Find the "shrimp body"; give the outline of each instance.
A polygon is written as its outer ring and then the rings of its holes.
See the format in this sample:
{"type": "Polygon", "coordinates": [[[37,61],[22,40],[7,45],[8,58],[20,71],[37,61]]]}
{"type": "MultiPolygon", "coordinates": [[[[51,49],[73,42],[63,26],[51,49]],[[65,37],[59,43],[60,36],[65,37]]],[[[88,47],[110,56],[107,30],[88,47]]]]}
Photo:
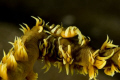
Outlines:
{"type": "Polygon", "coordinates": [[[70,26],[66,29],[62,29],[64,28],[59,25],[56,25],[54,28],[54,25],[52,25],[48,28],[50,28],[50,33],[57,36],[64,38],[70,38],[74,37],[78,35],[79,42],[77,43],[81,44],[82,42],[83,36],[80,30],[75,26],[70,26]]]}

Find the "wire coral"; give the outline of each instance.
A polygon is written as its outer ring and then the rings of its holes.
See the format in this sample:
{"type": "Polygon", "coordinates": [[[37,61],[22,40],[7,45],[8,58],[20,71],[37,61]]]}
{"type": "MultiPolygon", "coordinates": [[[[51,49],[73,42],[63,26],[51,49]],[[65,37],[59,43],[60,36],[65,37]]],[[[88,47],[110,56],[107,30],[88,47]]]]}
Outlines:
{"type": "Polygon", "coordinates": [[[19,26],[21,26],[20,30],[24,33],[24,35],[20,37],[15,37],[15,38],[14,42],[8,42],[14,46],[9,50],[8,54],[6,54],[3,50],[4,55],[0,63],[0,79],[3,80],[25,80],[23,79],[30,80],[37,80],[38,76],[38,74],[33,72],[33,67],[36,60],[41,59],[45,61],[45,65],[44,65],[43,69],[46,69],[45,73],[46,72],[50,69],[51,65],[53,65],[59,69],[59,72],[61,72],[63,67],[65,67],[66,71],[67,76],[71,73],[72,75],[75,69],[78,73],[85,75],[87,74],[89,75],[89,79],[96,79],[98,72],[99,69],[104,69],[105,74],[111,76],[113,76],[117,71],[119,74],[120,62],[120,47],[117,46],[119,45],[115,45],[114,46],[113,41],[110,40],[108,36],[107,37],[106,41],[102,44],[101,48],[96,50],[93,49],[92,46],[89,46],[90,39],[89,37],[85,37],[81,32],[76,26],[69,26],[69,27],[65,29],[62,25],[57,25],[55,26],[54,24],[50,25],[41,19],[42,18],[32,16],[36,21],[35,25],[31,30],[27,24],[23,23],[24,24],[19,26]],[[78,38],[74,37],[78,35],[78,38]]]}

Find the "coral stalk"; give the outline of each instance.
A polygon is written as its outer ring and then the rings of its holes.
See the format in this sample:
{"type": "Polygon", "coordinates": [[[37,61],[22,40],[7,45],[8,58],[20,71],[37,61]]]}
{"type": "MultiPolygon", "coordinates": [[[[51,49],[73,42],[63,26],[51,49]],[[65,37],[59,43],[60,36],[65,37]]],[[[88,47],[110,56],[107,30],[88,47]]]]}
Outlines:
{"type": "Polygon", "coordinates": [[[20,37],[16,37],[14,42],[8,42],[13,45],[13,46],[7,54],[4,52],[4,56],[1,61],[0,66],[0,76],[2,80],[25,80],[23,79],[32,80],[37,80],[38,76],[38,74],[36,73],[34,73],[33,68],[35,61],[39,59],[45,60],[45,67],[44,65],[43,69],[47,68],[46,69],[45,73],[46,72],[50,69],[51,65],[52,64],[59,69],[59,72],[61,72],[63,67],[65,67],[66,71],[66,74],[69,75],[69,73],[73,74],[74,70],[75,70],[81,74],[85,75],[88,74],[90,79],[96,79],[96,78],[98,74],[98,69],[104,69],[105,74],[111,76],[113,76],[117,71],[119,74],[120,62],[120,47],[118,47],[118,45],[111,44],[114,42],[112,41],[110,41],[108,36],[107,35],[107,40],[103,43],[100,49],[95,50],[91,47],[93,46],[89,46],[90,39],[89,37],[85,37],[77,27],[73,26],[71,26],[66,29],[61,25],[53,25],[49,26],[49,24],[44,22],[41,18],[38,17],[38,18],[32,16],[36,21],[36,25],[31,29],[29,28],[27,24],[23,23],[26,28],[21,25],[19,25],[23,28],[19,29],[24,33],[24,35],[20,37]],[[78,38],[74,37],[77,36],[78,36],[78,38]]]}

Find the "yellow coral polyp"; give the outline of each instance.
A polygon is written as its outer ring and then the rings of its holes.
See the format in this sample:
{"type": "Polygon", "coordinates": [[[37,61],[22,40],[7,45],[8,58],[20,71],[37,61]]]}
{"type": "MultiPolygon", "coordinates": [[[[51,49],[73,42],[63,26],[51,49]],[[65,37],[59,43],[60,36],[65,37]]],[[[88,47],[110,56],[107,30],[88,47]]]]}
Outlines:
{"type": "Polygon", "coordinates": [[[36,20],[36,25],[35,25],[39,30],[38,31],[39,33],[43,31],[43,26],[45,25],[45,21],[44,21],[39,17],[37,18],[33,16],[31,16],[32,18],[36,20]]]}
{"type": "Polygon", "coordinates": [[[117,67],[113,64],[110,64],[112,65],[104,68],[105,70],[104,71],[106,75],[112,76],[116,73],[114,72],[119,72],[120,74],[120,72],[117,67]]]}
{"type": "Polygon", "coordinates": [[[106,65],[106,61],[104,60],[96,60],[94,65],[99,69],[101,69],[106,65]]]}
{"type": "MultiPolygon", "coordinates": [[[[48,39],[52,36],[51,35],[47,37],[48,38],[43,39],[43,43],[42,45],[40,41],[39,48],[39,49],[43,51],[43,56],[41,57],[45,57],[45,56],[48,52],[49,47],[48,43],[48,39]]],[[[53,40],[53,42],[54,42],[54,41],[53,40]]]]}
{"type": "Polygon", "coordinates": [[[4,80],[8,80],[7,69],[7,64],[6,63],[4,64],[5,63],[0,63],[0,78],[1,76],[4,80]]]}
{"type": "Polygon", "coordinates": [[[27,61],[28,60],[28,56],[23,42],[22,42],[21,38],[17,37],[17,39],[16,37],[14,43],[10,42],[13,46],[14,50],[13,56],[14,55],[16,60],[21,61],[27,61]]]}
{"type": "Polygon", "coordinates": [[[7,59],[7,56],[4,50],[3,51],[4,55],[2,59],[2,63],[6,63],[7,59]]]}
{"type": "Polygon", "coordinates": [[[17,63],[14,56],[12,55],[14,54],[10,54],[9,59],[8,57],[6,64],[7,62],[7,68],[10,69],[15,70],[17,66],[17,63]]]}
{"type": "Polygon", "coordinates": [[[105,57],[96,56],[98,57],[95,57],[99,60],[106,60],[113,56],[114,54],[114,49],[111,54],[105,57]]]}
{"type": "Polygon", "coordinates": [[[31,16],[32,18],[36,20],[36,25],[34,26],[40,26],[42,23],[42,19],[39,17],[37,18],[33,16],[31,16]]]}
{"type": "Polygon", "coordinates": [[[90,50],[89,61],[89,67],[88,65],[89,73],[89,78],[92,79],[96,79],[97,73],[98,75],[98,70],[94,67],[95,59],[95,55],[96,57],[95,53],[96,55],[99,50],[97,50],[93,53],[92,54],[90,50]]]}
{"type": "Polygon", "coordinates": [[[105,61],[114,55],[114,49],[113,52],[109,55],[105,57],[102,57],[98,56],[97,55],[96,60],[94,65],[99,69],[101,69],[106,65],[107,61],[105,61]]]}
{"type": "Polygon", "coordinates": [[[43,69],[47,68],[46,69],[44,73],[48,72],[51,66],[50,62],[47,60],[46,59],[45,64],[42,69],[43,69]]]}
{"type": "Polygon", "coordinates": [[[19,46],[18,50],[14,53],[15,59],[19,61],[28,61],[28,56],[26,51],[24,47],[23,46],[19,46]]]}
{"type": "Polygon", "coordinates": [[[55,67],[58,67],[59,71],[59,74],[62,70],[62,62],[56,61],[54,64],[55,67]]]}
{"type": "Polygon", "coordinates": [[[109,36],[107,34],[107,39],[106,40],[103,44],[101,48],[101,50],[106,50],[104,49],[109,48],[118,47],[118,45],[111,44],[114,42],[109,40],[109,36]]]}
{"type": "Polygon", "coordinates": [[[81,70],[78,70],[79,73],[84,75],[88,74],[88,67],[87,66],[83,66],[81,70]]]}
{"type": "Polygon", "coordinates": [[[24,34],[28,31],[30,31],[30,29],[28,25],[24,23],[23,23],[26,27],[26,28],[20,24],[21,28],[20,29],[24,34]]]}
{"type": "Polygon", "coordinates": [[[98,70],[96,69],[95,68],[93,65],[89,65],[89,77],[90,79],[94,79],[95,80],[98,73],[98,70]]]}

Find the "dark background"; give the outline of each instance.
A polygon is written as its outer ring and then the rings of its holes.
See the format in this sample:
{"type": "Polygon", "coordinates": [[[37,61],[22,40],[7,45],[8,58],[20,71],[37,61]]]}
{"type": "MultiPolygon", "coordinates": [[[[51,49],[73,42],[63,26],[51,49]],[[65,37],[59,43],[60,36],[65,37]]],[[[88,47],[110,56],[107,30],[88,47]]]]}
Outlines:
{"type": "MultiPolygon", "coordinates": [[[[114,40],[114,44],[116,44],[120,45],[120,0],[58,0],[10,0],[0,0],[0,55],[1,55],[0,59],[2,58],[3,54],[3,49],[7,52],[12,47],[9,43],[8,45],[8,41],[14,41],[15,36],[21,36],[22,34],[22,32],[18,29],[20,28],[19,24],[26,23],[32,28],[35,24],[35,20],[30,17],[31,16],[35,16],[35,17],[39,16],[40,17],[47,22],[50,22],[50,24],[54,23],[55,24],[61,24],[62,21],[63,25],[63,26],[67,27],[71,25],[77,26],[85,36],[87,36],[91,37],[91,45],[96,48],[96,49],[101,47],[102,43],[106,40],[107,35],[109,35],[110,39],[113,40],[114,40]]],[[[59,70],[53,67],[45,74],[44,73],[45,70],[41,70],[41,69],[43,66],[43,64],[39,61],[37,61],[34,68],[34,71],[39,73],[39,79],[37,80],[88,80],[88,75],[86,76],[81,75],[76,73],[72,76],[67,76],[65,72],[65,69],[62,73],[58,73],[59,70]]],[[[114,77],[110,77],[105,75],[103,70],[100,70],[97,78],[100,80],[119,80],[119,76],[120,74],[115,74],[115,76],[114,77]]]]}

